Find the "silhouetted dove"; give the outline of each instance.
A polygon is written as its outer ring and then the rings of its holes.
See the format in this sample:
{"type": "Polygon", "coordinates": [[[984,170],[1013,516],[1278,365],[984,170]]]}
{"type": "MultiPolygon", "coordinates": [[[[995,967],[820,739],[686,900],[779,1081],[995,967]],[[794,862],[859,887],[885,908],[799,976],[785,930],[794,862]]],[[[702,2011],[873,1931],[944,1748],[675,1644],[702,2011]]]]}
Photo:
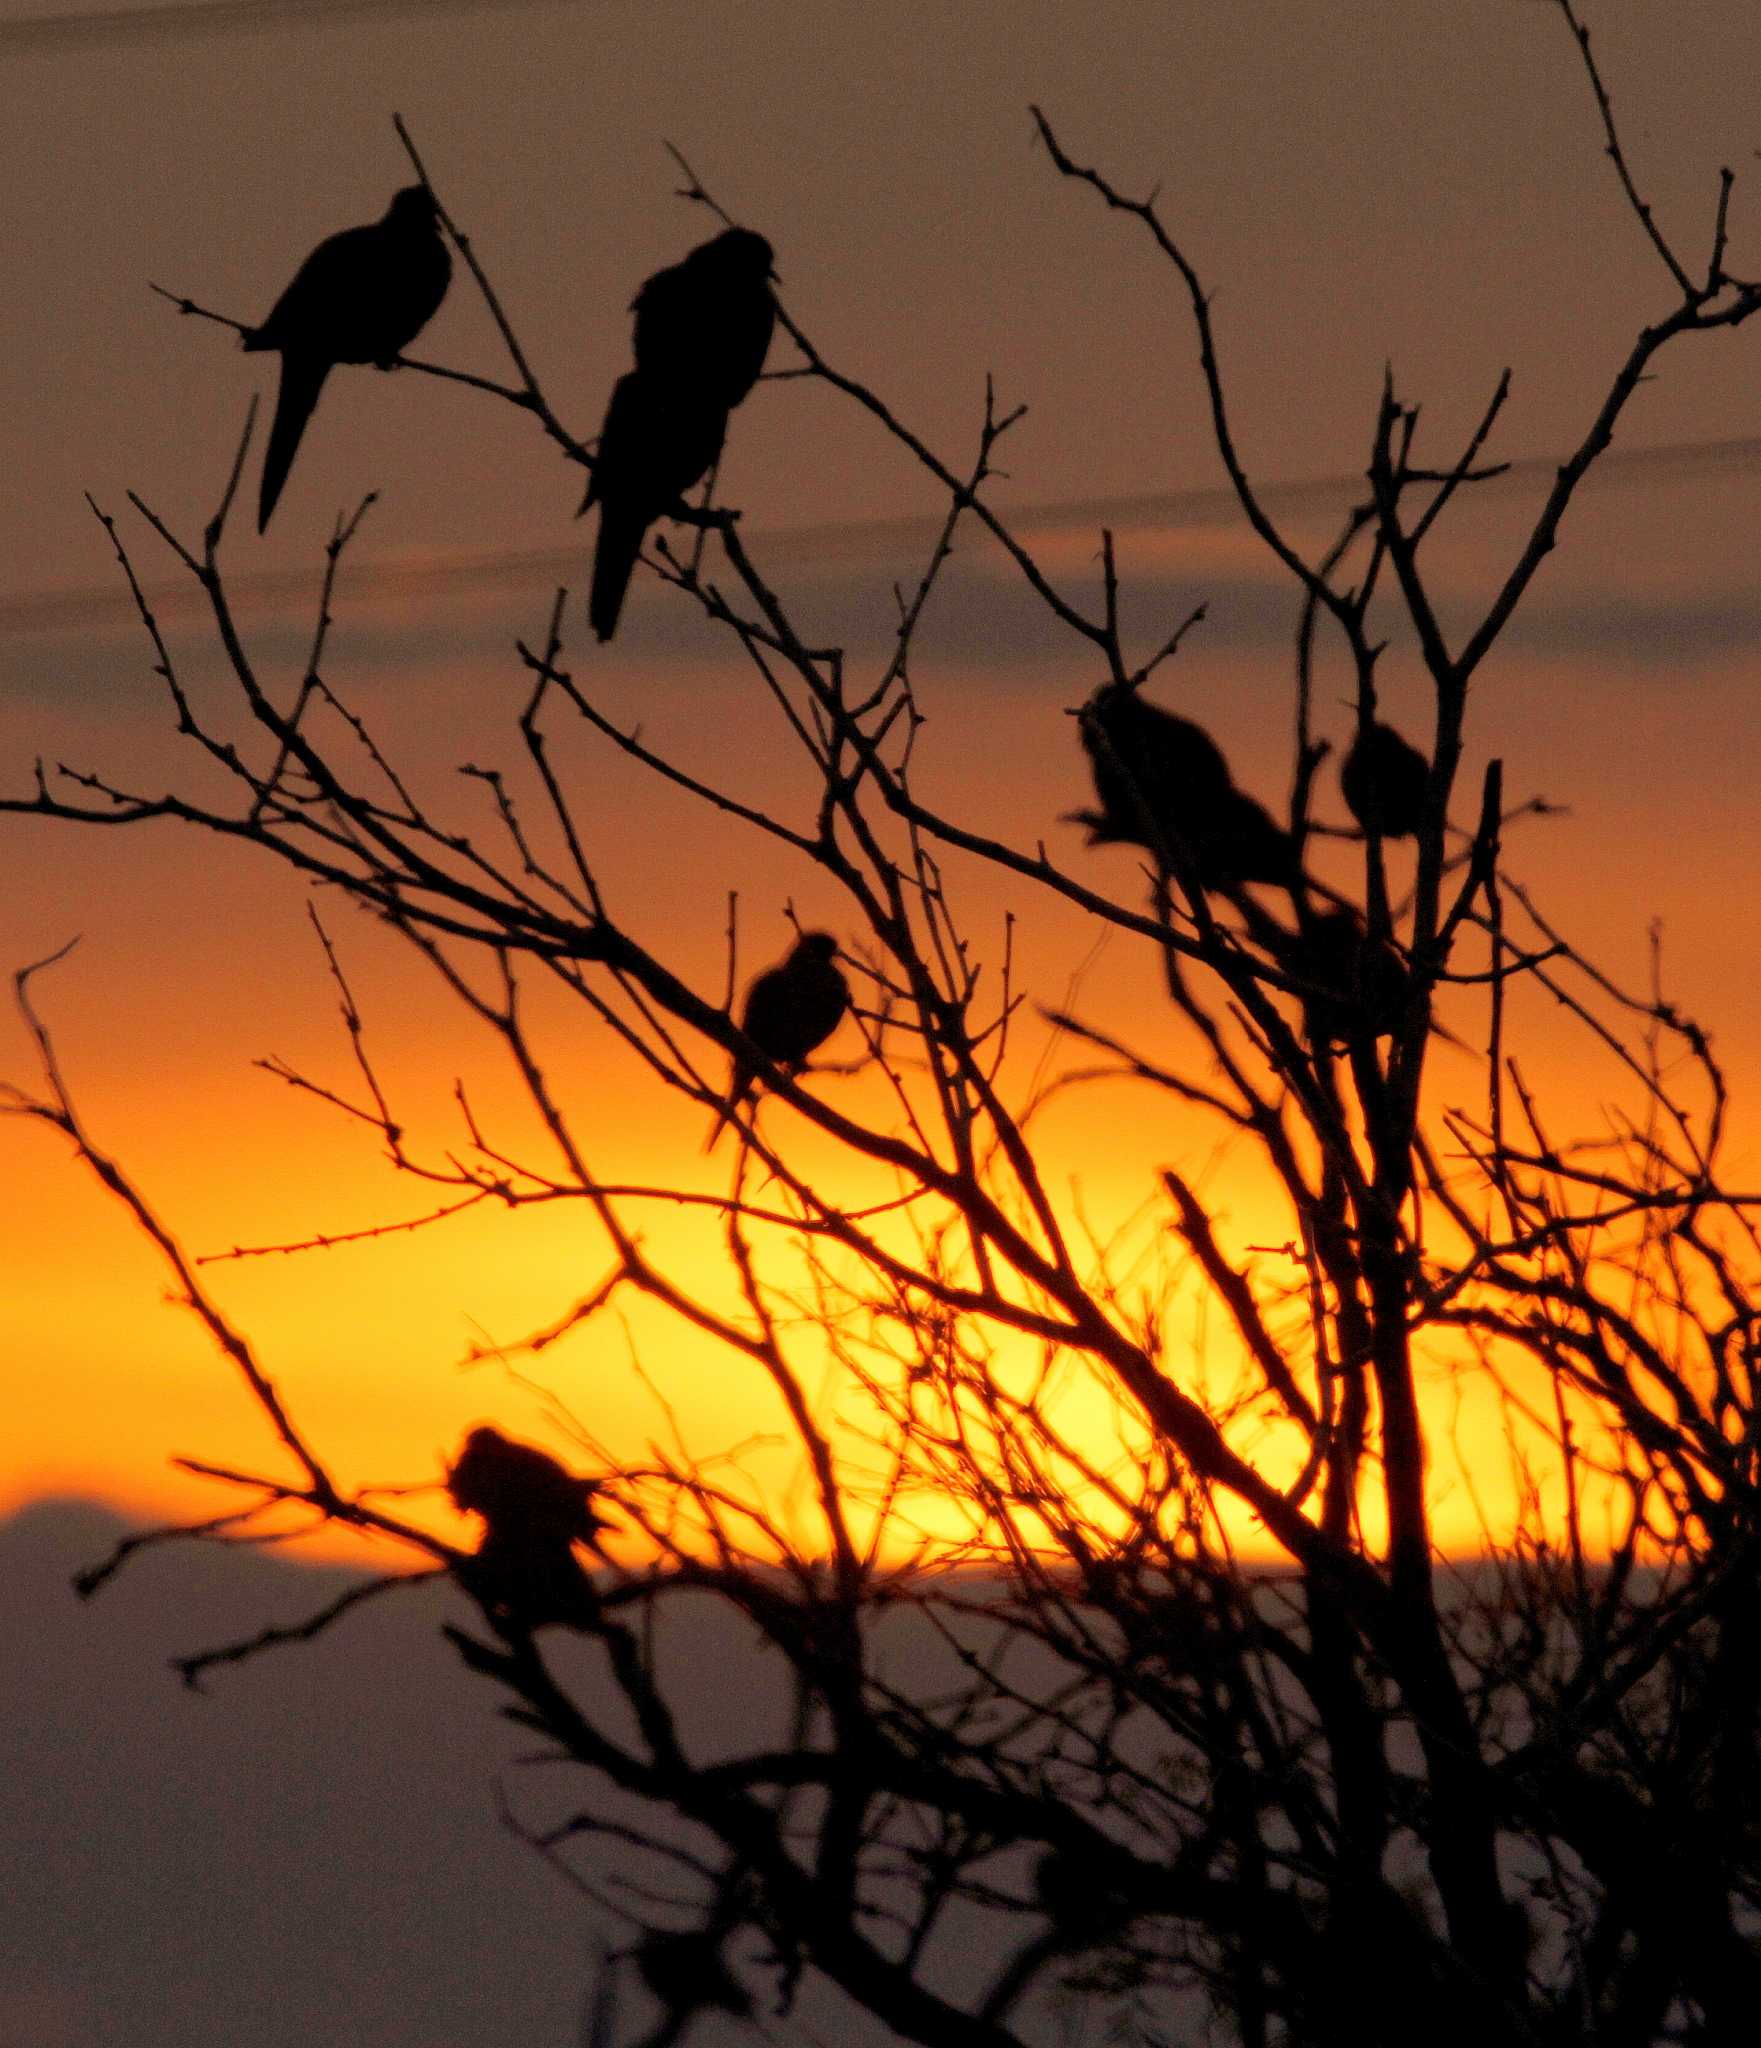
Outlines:
{"type": "Polygon", "coordinates": [[[1225,756],[1201,726],[1144,701],[1133,686],[1113,684],[1102,688],[1077,715],[1100,807],[1066,814],[1089,829],[1089,844],[1126,843],[1144,846],[1166,873],[1173,870],[1172,852],[1184,846],[1202,888],[1233,889],[1253,880],[1289,884],[1297,873],[1292,840],[1254,799],[1234,785],[1225,756]]]}
{"type": "Polygon", "coordinates": [[[1342,907],[1308,917],[1300,930],[1272,948],[1294,979],[1306,985],[1303,994],[1305,1030],[1314,1046],[1371,1041],[1396,1031],[1411,993],[1411,973],[1399,952],[1385,941],[1372,945],[1357,913],[1342,907]]]}
{"type": "Polygon", "coordinates": [[[594,1510],[597,1483],[574,1475],[546,1452],[508,1438],[488,1425],[473,1428],[448,1475],[448,1491],[459,1509],[481,1516],[486,1529],[475,1558],[477,1586],[488,1603],[530,1629],[551,1621],[580,1624],[596,1610],[591,1585],[573,1551],[578,1543],[600,1552],[600,1533],[610,1525],[594,1510]]]}
{"type": "Polygon", "coordinates": [[[1208,804],[1195,805],[1185,825],[1201,887],[1228,890],[1253,881],[1290,887],[1298,875],[1293,839],[1254,798],[1232,785],[1211,797],[1208,804]]]}
{"type": "Polygon", "coordinates": [[[451,277],[451,259],[438,227],[434,200],[423,186],[400,189],[381,220],[328,237],[311,253],[263,323],[243,336],[245,350],[278,350],[282,358],[279,395],[262,471],[258,530],[263,532],[276,506],[304,430],[330,370],[338,363],[373,363],[387,368],[438,311],[451,277]]]}
{"type": "Polygon", "coordinates": [[[1033,1874],[1036,1897],[1062,1943],[1074,1950],[1098,1946],[1121,1933],[1146,1907],[1142,1886],[1123,1865],[1065,1848],[1048,1848],[1040,1857],[1033,1874]]]}
{"type": "Polygon", "coordinates": [[[618,380],[609,403],[592,478],[580,510],[596,503],[602,507],[589,602],[589,624],[602,643],[613,635],[644,535],[719,459],[730,411],[747,395],[760,374],[775,324],[771,247],[760,235],[731,228],[647,280],[633,301],[635,369],[618,380]]]}
{"type": "MultiPolygon", "coordinates": [[[[849,984],[835,962],[837,941],[829,932],[813,931],[804,934],[781,964],[757,976],[748,990],[741,1018],[741,1030],[770,1059],[793,1074],[830,1037],[850,1004],[849,984]]],[[[725,1125],[757,1084],[757,1072],[748,1060],[736,1056],[729,1093],[704,1148],[711,1150],[725,1125]]]]}
{"type": "Polygon", "coordinates": [[[1224,754],[1198,724],[1146,702],[1136,689],[1114,684],[1099,690],[1079,717],[1081,742],[1089,760],[1100,811],[1082,814],[1082,822],[1091,822],[1091,842],[1131,842],[1155,850],[1157,814],[1167,805],[1176,812],[1206,801],[1232,783],[1224,754]]]}
{"type": "Polygon", "coordinates": [[[647,2038],[644,2048],[676,2048],[697,2014],[716,2010],[743,2020],[751,2017],[753,2001],[723,1959],[721,1938],[711,1931],[657,1931],[647,1933],[634,1947],[634,1956],[644,1983],[665,2008],[661,2026],[647,2038]]]}
{"type": "Polygon", "coordinates": [[[1348,807],[1365,834],[1375,831],[1385,838],[1415,837],[1422,822],[1430,770],[1430,762],[1395,729],[1379,720],[1362,727],[1340,767],[1341,790],[1348,807]]]}

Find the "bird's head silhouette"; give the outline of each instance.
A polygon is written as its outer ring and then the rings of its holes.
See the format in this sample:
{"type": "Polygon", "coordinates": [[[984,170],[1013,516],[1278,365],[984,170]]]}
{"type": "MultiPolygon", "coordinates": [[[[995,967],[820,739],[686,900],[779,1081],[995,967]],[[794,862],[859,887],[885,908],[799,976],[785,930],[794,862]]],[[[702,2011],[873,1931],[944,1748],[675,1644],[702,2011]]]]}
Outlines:
{"type": "Polygon", "coordinates": [[[838,942],[835,936],[827,932],[817,930],[804,933],[793,950],[796,958],[803,961],[816,961],[829,962],[835,957],[838,947],[838,942]]]}
{"type": "Polygon", "coordinates": [[[1141,694],[1142,677],[1132,677],[1123,681],[1109,680],[1100,683],[1081,704],[1065,707],[1066,713],[1079,721],[1084,747],[1092,749],[1096,732],[1112,736],[1118,729],[1131,727],[1145,701],[1141,694]]]}
{"type": "Polygon", "coordinates": [[[1140,700],[1141,685],[1145,679],[1141,676],[1131,676],[1121,681],[1109,679],[1097,685],[1082,705],[1066,707],[1067,715],[1079,717],[1086,711],[1102,716],[1124,703],[1140,700]]]}
{"type": "Polygon", "coordinates": [[[739,280],[775,278],[774,252],[769,241],[755,231],[732,227],[695,250],[687,260],[704,268],[739,280]]]}
{"type": "Polygon", "coordinates": [[[432,228],[437,218],[437,204],[431,192],[423,185],[412,185],[400,189],[394,196],[388,209],[387,220],[405,228],[432,228]]]}

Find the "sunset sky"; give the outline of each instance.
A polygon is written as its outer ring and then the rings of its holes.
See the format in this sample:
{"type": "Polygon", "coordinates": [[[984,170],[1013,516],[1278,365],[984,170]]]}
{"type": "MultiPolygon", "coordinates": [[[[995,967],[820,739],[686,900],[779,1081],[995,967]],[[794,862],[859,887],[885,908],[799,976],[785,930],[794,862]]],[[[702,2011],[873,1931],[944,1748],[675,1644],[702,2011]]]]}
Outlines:
{"type": "MultiPolygon", "coordinates": [[[[706,234],[660,144],[675,141],[729,210],[773,240],[785,303],[834,363],[874,384],[955,467],[970,457],[987,374],[1028,410],[995,491],[1060,583],[1093,600],[1099,526],[1118,528],[1131,627],[1144,650],[1198,601],[1212,614],[1158,694],[1205,717],[1248,786],[1275,803],[1287,788],[1292,594],[1222,499],[1185,306],[1142,235],[1054,175],[1026,113],[1039,101],[1074,155],[1160,202],[1209,284],[1245,462],[1300,538],[1318,543],[1352,498],[1386,361],[1446,460],[1509,364],[1515,386],[1494,453],[1520,459],[1436,550],[1452,619],[1482,602],[1641,324],[1669,310],[1668,282],[1623,205],[1564,25],[1544,0],[1384,5],[1104,6],[1088,12],[1018,0],[858,10],[603,5],[433,9],[362,23],[298,8],[281,29],[129,34],[25,31],[36,9],[3,0],[0,57],[12,89],[5,495],[0,501],[0,787],[22,793],[38,756],[168,786],[178,757],[150,655],[83,493],[117,516],[198,693],[220,673],[173,563],[125,506],[131,488],[191,537],[209,512],[265,361],[148,294],[149,280],[254,320],[321,236],[376,216],[409,173],[389,121],[400,110],[493,278],[552,403],[586,437],[628,355],[632,290],[706,234]]],[[[1670,991],[1711,1029],[1741,1102],[1761,1050],[1756,1012],[1761,486],[1761,325],[1666,355],[1475,696],[1468,767],[1502,755],[1511,792],[1567,807],[1514,838],[1508,861],[1615,972],[1642,983],[1650,922],[1663,920],[1670,991]]],[[[570,659],[610,716],[754,797],[806,801],[728,651],[643,575],[613,647],[585,643],[580,479],[527,420],[463,388],[356,369],[331,380],[267,538],[237,520],[227,553],[252,651],[286,689],[305,659],[322,547],[339,508],[381,491],[342,584],[329,671],[454,817],[486,816],[457,765],[509,756],[524,685],[512,641],[540,635],[556,583],[572,584],[570,659]]],[[[348,1049],[296,881],[267,862],[166,827],[99,833],[1,818],[0,968],[83,942],[38,991],[89,1126],[198,1254],[345,1233],[433,1206],[361,1132],[250,1066],[269,1055],[349,1090],[348,1049]]],[[[195,1324],[164,1305],[164,1268],[59,1141],[1,1124],[0,1353],[8,1363],[0,1512],[48,1493],[90,1493],[133,1512],[210,1512],[223,1503],[167,1471],[170,1455],[272,1459],[265,1430],[195,1324]]],[[[470,1218],[375,1245],[209,1266],[204,1273],[346,1478],[418,1482],[478,1418],[539,1435],[541,1402],[465,1353],[541,1328],[601,1277],[604,1244],[560,1209],[470,1218]]],[[[1067,707],[1098,680],[1006,568],[974,544],[932,610],[916,661],[925,787],[971,820],[1130,896],[1131,855],[1084,852],[1060,813],[1087,797],[1067,707]]],[[[933,490],[863,418],[805,384],[765,385],[738,413],[721,489],[801,617],[870,667],[885,663],[893,583],[915,577],[938,510],[933,490]]],[[[1731,268],[1761,273],[1761,49],[1749,0],[1590,14],[1639,177],[1666,228],[1702,258],[1721,163],[1738,169],[1731,268]]],[[[784,908],[846,930],[829,883],[584,747],[574,759],[606,873],[635,927],[702,992],[720,988],[727,890],[740,893],[743,975],[788,944],[784,908]]],[[[540,1142],[501,1064],[381,932],[334,901],[325,909],[414,1141],[431,1157],[458,1141],[454,1077],[517,1150],[540,1142]]],[[[629,1357],[687,1404],[700,1448],[775,1429],[778,1414],[729,1362],[636,1311],[545,1356],[540,1381],[617,1451],[634,1457],[666,1424],[629,1357]]],[[[1232,1248],[1256,1238],[1253,1185],[1164,1103],[1110,1087],[1047,1120],[1052,1180],[1122,1224],[1171,1160],[1214,1195],[1232,1248]]],[[[715,1187],[698,1106],[634,1087],[601,1032],[559,1015],[546,1041],[553,1077],[612,1175],[715,1187]]],[[[1159,1008],[1149,955],[956,863],[975,941],[994,953],[1017,912],[1031,988],[1154,1038],[1159,1008]]],[[[1534,1005],[1523,1014],[1530,1068],[1584,1119],[1614,1086],[1534,1005]]],[[[486,313],[462,278],[415,353],[498,377],[506,368],[486,313]]],[[[1397,645],[1383,684],[1398,723],[1426,730],[1417,664],[1397,645]]],[[[29,1041],[0,1014],[0,1077],[34,1085],[29,1041]]],[[[662,1212],[650,1242],[688,1262],[702,1228],[662,1212]]],[[[1736,1162],[1761,1180],[1761,1125],[1738,1107],[1736,1162]]],[[[1443,1052],[1433,1086],[1473,1100],[1473,1063],[1443,1052]]],[[[1473,1540],[1460,1492],[1439,1529],[1473,1540]]]]}

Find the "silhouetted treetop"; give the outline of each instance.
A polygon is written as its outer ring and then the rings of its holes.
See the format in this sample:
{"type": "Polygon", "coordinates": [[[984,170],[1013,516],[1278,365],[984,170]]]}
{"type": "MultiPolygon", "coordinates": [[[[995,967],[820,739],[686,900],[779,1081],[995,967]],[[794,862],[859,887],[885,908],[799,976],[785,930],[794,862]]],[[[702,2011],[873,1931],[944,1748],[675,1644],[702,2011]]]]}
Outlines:
{"type": "MultiPolygon", "coordinates": [[[[343,1523],[451,1573],[471,1605],[447,1639],[557,1769],[529,1775],[530,1838],[631,1934],[607,1968],[644,1981],[665,2009],[649,2047],[801,1988],[926,2048],[1026,2048],[1075,1994],[1090,2032],[1160,2047],[1214,2035],[1245,2048],[1705,2048],[1750,2040],[1761,2003],[1761,1664],[1753,1606],[1761,1533],[1761,1194],[1732,1168],[1732,1093],[1709,1036],[1653,986],[1636,992],[1577,948],[1521,865],[1538,797],[1506,787],[1480,671],[1661,351],[1761,314],[1761,285],[1726,270],[1729,173],[1690,266],[1641,194],[1573,0],[1560,0],[1623,196],[1677,297],[1645,307],[1576,447],[1547,472],[1476,620],[1428,537],[1482,483],[1508,380],[1439,462],[1391,370],[1332,543],[1268,505],[1243,464],[1212,298],[1164,198],[1134,199],[1037,124],[1055,170],[1127,227],[1190,318],[1202,398],[1238,513],[1290,600],[1290,660],[1256,655],[1253,709],[1287,738],[1277,815],[1240,787],[1214,738],[1143,694],[1202,611],[1100,543],[1057,580],[992,488],[1011,412],[988,385],[967,458],[939,454],[887,397],[827,359],[777,296],[763,239],[730,229],[644,285],[588,492],[601,511],[589,621],[608,637],[652,521],[680,511],[699,544],[651,557],[666,590],[751,686],[725,732],[631,731],[612,714],[613,664],[570,648],[568,591],[512,653],[506,724],[464,768],[469,812],[401,770],[398,702],[364,717],[323,634],[291,689],[265,687],[227,608],[220,550],[245,448],[198,545],[135,501],[210,606],[219,672],[189,689],[116,524],[100,513],[138,605],[187,775],[143,792],[124,769],[38,767],[7,809],[111,830],[169,818],[272,859],[361,910],[359,944],[403,947],[514,1086],[412,1116],[325,929],[354,1090],[270,1067],[365,1130],[433,1208],[398,1233],[470,1212],[562,1216],[540,1310],[492,1356],[579,1369],[580,1438],[616,1409],[596,1480],[486,1424],[466,1438],[447,1485],[484,1531],[473,1554],[328,1457],[132,1181],[88,1134],[20,973],[41,1083],[0,1103],[59,1132],[143,1227],[273,1436],[263,1472],[196,1465],[246,1504],[174,1534],[214,1541],[343,1523]],[[915,467],[938,512],[882,645],[809,611],[791,558],[726,507],[684,508],[765,360],[774,322],[797,351],[786,380],[915,467]],[[978,745],[950,751],[940,713],[969,677],[920,627],[967,538],[980,541],[1097,685],[1077,716],[1090,838],[1148,858],[1063,864],[1028,817],[986,823],[978,745]],[[727,1008],[697,992],[723,840],[689,845],[683,898],[608,886],[628,822],[603,796],[616,769],[781,864],[780,900],[833,905],[727,1008]],[[678,1664],[719,1622],[766,1670],[771,1713],[695,1715],[678,1664]],[[731,1158],[653,1166],[648,1121],[600,1112],[627,1075],[680,1113],[742,1122],[731,1158]],[[1358,721],[1340,780],[1359,832],[1314,817],[1333,672],[1358,721]],[[1613,1100],[1577,1125],[1530,1073],[1537,1041],[1550,1070],[1587,1047],[1613,1100]],[[1430,759],[1378,716],[1378,663],[1394,647],[1429,704],[1430,759]],[[846,1090],[796,1085],[845,1018],[861,1028],[861,1077],[846,1090]],[[583,1024],[614,1051],[603,1069],[581,1060],[583,1024]],[[1104,941],[1122,973],[1084,980],[1104,941]]],[[[547,403],[498,296],[457,237],[516,367],[510,385],[451,371],[588,461],[547,403]]],[[[1074,779],[1069,726],[1021,691],[1074,779]]]]}

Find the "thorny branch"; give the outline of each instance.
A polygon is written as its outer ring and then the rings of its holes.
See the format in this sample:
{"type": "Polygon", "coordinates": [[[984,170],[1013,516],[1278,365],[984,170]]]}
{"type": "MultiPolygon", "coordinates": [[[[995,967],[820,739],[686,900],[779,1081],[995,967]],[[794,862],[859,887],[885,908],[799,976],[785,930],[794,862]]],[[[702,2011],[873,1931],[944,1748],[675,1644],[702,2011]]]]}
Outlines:
{"type": "MultiPolygon", "coordinates": [[[[988,384],[974,453],[951,461],[780,313],[798,359],[771,377],[816,380],[919,466],[942,516],[875,664],[811,636],[732,507],[691,512],[692,550],[652,539],[649,568],[721,633],[802,793],[788,820],[611,719],[565,644],[566,592],[517,656],[526,680],[511,761],[463,764],[494,840],[423,805],[323,666],[343,525],[332,539],[308,665],[282,712],[230,608],[219,554],[250,428],[199,547],[133,503],[202,591],[235,694],[207,711],[184,689],[115,523],[95,507],[149,637],[177,734],[227,779],[231,804],[63,767],[3,807],[78,823],[171,818],[266,852],[367,909],[501,1049],[537,1122],[539,1156],[495,1133],[459,1084],[460,1138],[434,1144],[405,1118],[328,929],[315,922],[356,1078],[348,1093],[270,1060],[268,1071],[382,1142],[391,1168],[445,1193],[420,1216],[213,1256],[307,1251],[434,1227],[482,1204],[578,1203],[599,1260],[502,1358],[598,1342],[632,1293],[717,1347],[781,1427],[796,1491],[768,1486],[753,1444],[706,1453],[648,1360],[627,1361],[662,1421],[640,1464],[580,1430],[613,1531],[552,1613],[524,1609],[477,1554],[340,1486],[154,1210],[81,1120],[23,970],[16,988],[44,1078],[0,1105],[59,1133],[136,1219],[298,1471],[290,1481],[184,1461],[254,1496],[244,1509],[125,1540],[82,1589],[160,1540],[280,1540],[286,1516],[392,1536],[473,1601],[480,1628],[448,1627],[456,1652],[586,1785],[578,1811],[530,1836],[642,1929],[630,1956],[689,1955],[729,2011],[763,1982],[786,2013],[809,1972],[909,2040],[1004,2047],[1063,1978],[1147,2041],[1183,2037],[1196,1999],[1242,2043],[1734,2040],[1753,2019],[1761,1662],[1752,1649],[1760,1200],[1724,1172],[1729,1090],[1706,1033],[1655,988],[1635,997],[1593,967],[1506,862],[1519,819],[1495,759],[1452,826],[1477,672],[1557,542],[1565,511],[1661,348],[1761,311],[1761,289],[1726,274],[1730,173],[1720,180],[1705,284],[1695,284],[1640,195],[1586,30],[1562,0],[1625,199],[1682,298],[1637,336],[1477,621],[1445,633],[1424,546],[1489,462],[1508,374],[1453,460],[1418,459],[1419,413],[1386,378],[1369,443],[1368,493],[1313,561],[1271,519],[1240,452],[1209,293],[1160,203],[1129,198],[1033,115],[1054,168],[1146,231],[1191,314],[1213,435],[1245,522],[1295,584],[1293,741],[1281,880],[1201,871],[1197,806],[1166,804],[1129,843],[1152,894],[1126,903],[918,795],[931,679],[920,640],[962,533],[983,535],[1113,692],[1139,693],[1205,614],[1202,602],[1128,647],[1115,537],[1100,536],[1098,593],[1060,590],[986,493],[1016,420],[988,384]],[[863,1059],[793,1070],[764,1055],[721,994],[702,998],[602,886],[595,817],[561,763],[560,735],[580,736],[770,842],[841,901],[863,1059]],[[553,1085],[537,987],[593,1017],[647,1082],[719,1112],[731,1056],[762,1084],[738,1113],[731,1183],[703,1190],[605,1170],[606,1139],[553,1085]],[[1048,1108],[1104,1086],[1166,1099],[1260,1177],[1251,1238],[1191,1162],[1146,1164],[1146,1208],[1097,1224],[1041,1149],[1048,1108]],[[1414,829],[1328,821],[1315,703],[1322,651],[1344,653],[1359,745],[1379,723],[1377,664],[1396,634],[1419,648],[1436,709],[1414,829]],[[689,1748],[654,1644],[705,1600],[732,1612],[788,1677],[790,1740],[734,1732],[713,1761],[689,1748]],[[1027,998],[1012,934],[1035,909],[1082,912],[1166,988],[1166,1039],[1027,998]],[[1484,1506],[1488,1554],[1476,1571],[1441,1572],[1432,1519],[1439,1375],[1504,1419],[1515,1519],[1484,1506]],[[1556,1137],[1520,1048],[1531,991],[1615,1062],[1630,1097],[1592,1140],[1556,1137]],[[719,1294],[637,1223],[657,1203],[717,1217],[731,1285],[719,1294]],[[576,1635],[619,1708],[601,1721],[547,1657],[553,1625],[576,1635]],[[1436,1043],[1477,1054],[1483,1112],[1438,1099],[1436,1043]],[[903,1622],[942,1657],[935,1680],[899,1680],[879,1646],[903,1622]],[[999,965],[969,914],[1013,890],[999,965]],[[943,1966],[950,1940],[980,1959],[964,1983],[943,1966]]],[[[535,415],[569,461],[592,459],[558,421],[469,238],[440,213],[498,328],[515,381],[411,363],[535,415]]],[[[394,1582],[356,1585],[308,1621],[178,1661],[187,1678],[314,1634],[394,1582]]],[[[1078,729],[1152,814],[1147,768],[1110,747],[1096,696],[1078,729]]],[[[688,201],[731,219],[679,155],[688,201]]]]}

